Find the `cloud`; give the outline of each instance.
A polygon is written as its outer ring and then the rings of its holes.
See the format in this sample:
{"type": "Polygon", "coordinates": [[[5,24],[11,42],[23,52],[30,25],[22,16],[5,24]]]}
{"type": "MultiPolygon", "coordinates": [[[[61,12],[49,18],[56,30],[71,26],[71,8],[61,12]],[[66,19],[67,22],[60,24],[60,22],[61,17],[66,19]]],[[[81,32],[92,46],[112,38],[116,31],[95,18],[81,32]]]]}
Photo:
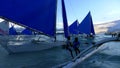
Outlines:
{"type": "MultiPolygon", "coordinates": [[[[57,22],[59,23],[56,23],[57,28],[63,28],[63,23],[61,22],[57,22]]],[[[68,26],[69,26],[73,23],[68,22],[68,26]]]]}
{"type": "Polygon", "coordinates": [[[106,15],[113,16],[111,15],[116,15],[120,14],[120,11],[117,11],[113,10],[107,13],[109,14],[106,15]]]}
{"type": "Polygon", "coordinates": [[[56,22],[57,28],[63,28],[63,23],[61,22],[57,23],[56,22]]]}

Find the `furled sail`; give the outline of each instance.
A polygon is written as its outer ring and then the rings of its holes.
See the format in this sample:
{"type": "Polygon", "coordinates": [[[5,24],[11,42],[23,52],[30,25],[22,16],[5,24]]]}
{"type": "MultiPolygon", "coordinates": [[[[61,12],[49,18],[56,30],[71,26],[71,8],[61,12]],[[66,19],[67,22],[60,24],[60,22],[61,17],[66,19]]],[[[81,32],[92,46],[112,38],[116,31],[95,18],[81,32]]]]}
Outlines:
{"type": "Polygon", "coordinates": [[[1,4],[0,5],[0,17],[2,17],[12,21],[14,21],[14,23],[16,23],[20,25],[25,26],[28,28],[41,32],[50,36],[55,36],[56,24],[56,16],[57,4],[57,0],[0,0],[1,4]]]}
{"type": "Polygon", "coordinates": [[[79,23],[77,19],[76,21],[75,21],[69,26],[69,30],[70,34],[78,34],[78,25],[79,23]]]}
{"type": "Polygon", "coordinates": [[[24,29],[21,33],[21,34],[26,35],[32,35],[32,31],[26,28],[27,29],[24,29]]]}
{"type": "Polygon", "coordinates": [[[10,29],[9,27],[9,35],[17,35],[18,34],[15,28],[14,27],[13,25],[10,29]]]}
{"type": "Polygon", "coordinates": [[[64,0],[62,0],[62,12],[63,22],[64,28],[64,32],[66,39],[69,35],[69,31],[67,18],[66,11],[65,7],[64,0]]]}
{"type": "Polygon", "coordinates": [[[80,34],[84,34],[83,33],[90,35],[92,32],[93,36],[95,34],[94,29],[93,23],[92,20],[91,13],[89,12],[82,22],[79,24],[78,29],[80,34]]]}

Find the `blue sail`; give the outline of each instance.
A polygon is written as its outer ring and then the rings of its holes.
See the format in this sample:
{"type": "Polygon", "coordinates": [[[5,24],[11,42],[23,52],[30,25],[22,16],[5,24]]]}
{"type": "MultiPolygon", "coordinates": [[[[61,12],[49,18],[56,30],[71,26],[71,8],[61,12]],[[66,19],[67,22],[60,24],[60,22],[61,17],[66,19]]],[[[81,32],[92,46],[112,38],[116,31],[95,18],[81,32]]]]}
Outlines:
{"type": "Polygon", "coordinates": [[[78,34],[78,25],[79,23],[77,19],[76,21],[75,21],[69,26],[69,30],[70,34],[78,34]]]}
{"type": "Polygon", "coordinates": [[[93,24],[92,19],[90,11],[81,23],[80,23],[78,27],[80,35],[81,34],[83,34],[84,33],[89,35],[92,34],[90,33],[95,34],[94,29],[94,28],[93,24]]]}
{"type": "Polygon", "coordinates": [[[64,28],[64,32],[66,39],[69,35],[69,31],[67,18],[66,11],[65,7],[64,0],[62,0],[62,12],[63,22],[64,28]]]}
{"type": "Polygon", "coordinates": [[[21,33],[21,34],[28,35],[32,35],[32,31],[26,28],[27,29],[24,29],[21,33]]]}
{"type": "Polygon", "coordinates": [[[20,25],[25,26],[34,30],[37,31],[41,32],[50,36],[55,36],[56,30],[56,18],[57,4],[57,0],[0,0],[1,4],[0,5],[0,17],[2,17],[12,21],[14,21],[14,23],[16,23],[20,25]]]}
{"type": "Polygon", "coordinates": [[[13,25],[10,29],[9,27],[9,35],[18,35],[18,33],[17,33],[15,28],[14,27],[13,25]]]}

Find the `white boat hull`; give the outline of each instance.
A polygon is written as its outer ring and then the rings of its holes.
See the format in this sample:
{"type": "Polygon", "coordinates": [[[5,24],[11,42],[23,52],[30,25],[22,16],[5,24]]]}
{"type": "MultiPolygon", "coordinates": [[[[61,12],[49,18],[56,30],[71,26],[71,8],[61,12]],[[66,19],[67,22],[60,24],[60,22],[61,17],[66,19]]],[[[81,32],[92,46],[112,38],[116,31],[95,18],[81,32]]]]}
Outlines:
{"type": "Polygon", "coordinates": [[[48,40],[44,38],[40,38],[40,41],[36,40],[31,40],[33,39],[37,39],[33,36],[21,36],[21,37],[18,41],[19,36],[0,36],[0,42],[2,43],[0,43],[2,47],[6,49],[8,52],[8,53],[12,53],[27,52],[39,51],[42,50],[47,49],[58,46],[64,45],[66,43],[63,41],[58,41],[54,42],[52,39],[52,42],[50,38],[50,41],[48,38],[48,40]]]}

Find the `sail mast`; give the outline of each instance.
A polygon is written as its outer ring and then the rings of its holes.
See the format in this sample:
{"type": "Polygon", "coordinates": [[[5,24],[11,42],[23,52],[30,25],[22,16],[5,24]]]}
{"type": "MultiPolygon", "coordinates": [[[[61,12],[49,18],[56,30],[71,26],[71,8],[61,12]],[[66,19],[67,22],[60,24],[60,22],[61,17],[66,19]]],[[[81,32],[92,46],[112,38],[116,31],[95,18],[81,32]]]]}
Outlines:
{"type": "MultiPolygon", "coordinates": [[[[55,32],[54,30],[55,34],[54,32],[55,36],[54,34],[55,41],[56,43],[56,32],[57,26],[56,28],[56,23],[53,23],[55,24],[55,30],[54,28],[55,32]]],[[[57,18],[57,6],[58,0],[56,2],[56,11],[55,9],[56,13],[55,12],[56,17],[54,17],[57,18]]],[[[56,22],[57,20],[55,18],[55,21],[56,22]]]]}
{"type": "Polygon", "coordinates": [[[62,0],[62,12],[63,22],[64,28],[64,32],[66,39],[69,35],[69,31],[67,18],[66,11],[65,7],[64,0],[62,0]]]}

